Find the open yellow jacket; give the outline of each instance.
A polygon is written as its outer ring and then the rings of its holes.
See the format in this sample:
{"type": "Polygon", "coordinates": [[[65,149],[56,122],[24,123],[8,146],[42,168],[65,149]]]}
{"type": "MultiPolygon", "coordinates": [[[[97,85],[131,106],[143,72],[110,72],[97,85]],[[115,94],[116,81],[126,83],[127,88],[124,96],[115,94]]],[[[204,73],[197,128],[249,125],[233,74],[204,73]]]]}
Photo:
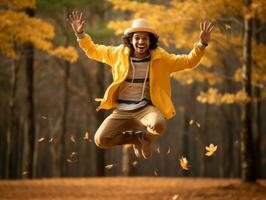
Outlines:
{"type": "MultiPolygon", "coordinates": [[[[178,55],[170,54],[161,48],[157,48],[150,51],[151,55],[149,80],[150,88],[150,95],[152,103],[155,106],[163,113],[166,119],[172,118],[175,114],[175,109],[172,102],[171,97],[170,74],[173,72],[179,71],[188,68],[192,68],[196,66],[199,62],[203,54],[204,50],[194,44],[194,47],[188,55],[178,55]]],[[[130,49],[122,44],[116,47],[112,46],[98,45],[94,43],[89,35],[87,35],[83,38],[78,40],[80,47],[85,51],[86,55],[90,58],[107,64],[112,67],[113,82],[107,89],[105,93],[100,105],[97,109],[97,111],[101,109],[110,109],[115,107],[118,94],[118,90],[119,86],[127,77],[129,70],[130,62],[129,64],[130,49]]]]}

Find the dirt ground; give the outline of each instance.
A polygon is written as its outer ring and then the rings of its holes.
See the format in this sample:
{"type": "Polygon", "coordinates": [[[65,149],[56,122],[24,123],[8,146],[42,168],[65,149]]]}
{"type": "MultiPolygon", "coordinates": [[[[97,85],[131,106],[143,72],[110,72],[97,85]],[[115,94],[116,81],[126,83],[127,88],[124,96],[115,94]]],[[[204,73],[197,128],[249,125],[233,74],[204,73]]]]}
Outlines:
{"type": "Polygon", "coordinates": [[[266,200],[266,180],[261,180],[254,184],[244,184],[235,179],[213,179],[191,178],[186,178],[134,177],[130,178],[118,177],[107,177],[105,178],[83,178],[51,179],[27,180],[0,181],[0,200],[84,200],[206,200],[260,200],[266,200]]]}

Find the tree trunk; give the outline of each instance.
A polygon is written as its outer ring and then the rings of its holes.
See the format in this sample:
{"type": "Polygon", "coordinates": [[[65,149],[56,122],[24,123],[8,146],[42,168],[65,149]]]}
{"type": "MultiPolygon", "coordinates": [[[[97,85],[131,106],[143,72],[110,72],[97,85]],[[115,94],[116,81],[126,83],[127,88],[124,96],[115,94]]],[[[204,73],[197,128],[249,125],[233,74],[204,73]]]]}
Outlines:
{"type": "MultiPolygon", "coordinates": [[[[96,77],[96,83],[98,87],[98,92],[97,96],[103,96],[105,89],[105,74],[104,67],[105,67],[103,63],[98,63],[98,67],[96,77]]],[[[97,148],[96,151],[96,170],[97,168],[96,175],[99,176],[105,176],[105,152],[103,149],[99,148],[97,148]]],[[[98,111],[96,114],[96,121],[97,127],[99,127],[103,121],[105,117],[104,112],[102,111],[98,111]]]]}
{"type": "Polygon", "coordinates": [[[68,84],[70,73],[70,63],[67,61],[65,61],[65,68],[64,87],[64,100],[62,118],[62,125],[61,144],[61,177],[63,177],[67,175],[67,171],[66,167],[67,161],[66,163],[67,158],[66,145],[67,125],[67,118],[69,99],[69,93],[68,84]]]}
{"type": "Polygon", "coordinates": [[[6,136],[6,145],[5,166],[4,178],[11,178],[13,173],[10,168],[14,168],[10,165],[12,164],[11,159],[12,161],[11,157],[13,148],[12,149],[13,143],[12,143],[15,133],[16,122],[15,109],[15,97],[17,89],[17,82],[18,78],[17,73],[18,75],[19,65],[18,63],[15,59],[13,62],[11,76],[11,93],[9,101],[9,112],[10,114],[9,119],[8,128],[6,136]]]}
{"type": "MultiPolygon", "coordinates": [[[[256,181],[255,170],[255,166],[254,168],[255,161],[253,147],[252,124],[252,114],[251,110],[252,100],[243,103],[242,107],[241,124],[241,142],[240,146],[241,150],[241,177],[242,181],[247,182],[252,182],[256,181]]],[[[251,47],[252,25],[253,20],[251,16],[245,16],[244,23],[244,30],[243,53],[243,91],[250,97],[252,97],[251,86],[251,47]]],[[[245,0],[245,4],[248,9],[251,5],[251,0],[245,0]]]]}
{"type": "MultiPolygon", "coordinates": [[[[261,117],[260,113],[261,107],[261,89],[259,85],[255,85],[254,88],[253,95],[255,100],[253,103],[253,115],[254,117],[253,122],[254,140],[254,144],[256,155],[255,153],[256,165],[256,177],[259,178],[261,177],[261,140],[262,136],[261,129],[261,117]]],[[[261,24],[259,20],[256,16],[255,21],[255,30],[256,34],[255,35],[256,42],[258,45],[261,41],[261,31],[259,31],[261,27],[261,24]]]]}
{"type": "MultiPolygon", "coordinates": [[[[29,178],[33,178],[36,177],[36,167],[37,153],[36,148],[35,127],[34,105],[34,48],[32,44],[28,43],[27,45],[26,43],[24,50],[25,50],[26,62],[26,81],[27,95],[26,99],[27,109],[27,121],[26,119],[27,132],[29,148],[29,157],[27,165],[28,167],[29,174],[29,178]]],[[[26,13],[31,17],[35,16],[35,12],[32,8],[27,8],[26,13]]]]}

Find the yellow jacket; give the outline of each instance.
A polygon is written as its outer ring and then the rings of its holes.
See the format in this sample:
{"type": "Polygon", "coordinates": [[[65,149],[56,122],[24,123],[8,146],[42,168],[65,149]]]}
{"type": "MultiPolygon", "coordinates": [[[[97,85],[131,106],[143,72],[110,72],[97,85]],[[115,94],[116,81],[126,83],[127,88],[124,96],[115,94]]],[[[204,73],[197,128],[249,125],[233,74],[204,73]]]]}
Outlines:
{"type": "MultiPolygon", "coordinates": [[[[178,55],[170,54],[161,48],[157,48],[150,51],[151,55],[149,80],[150,88],[150,95],[152,103],[155,106],[163,113],[166,119],[169,119],[175,115],[175,109],[172,102],[171,98],[170,75],[173,72],[179,71],[188,68],[192,68],[196,66],[199,62],[203,54],[204,50],[194,44],[194,47],[188,55],[178,55]]],[[[129,70],[130,63],[129,62],[130,49],[122,44],[116,47],[112,46],[98,45],[94,44],[90,36],[87,35],[83,38],[78,40],[80,46],[85,52],[88,57],[95,60],[108,64],[112,69],[113,82],[107,89],[104,96],[101,100],[101,104],[97,109],[97,111],[101,109],[110,109],[115,107],[118,94],[118,90],[119,86],[127,77],[129,70]]]]}

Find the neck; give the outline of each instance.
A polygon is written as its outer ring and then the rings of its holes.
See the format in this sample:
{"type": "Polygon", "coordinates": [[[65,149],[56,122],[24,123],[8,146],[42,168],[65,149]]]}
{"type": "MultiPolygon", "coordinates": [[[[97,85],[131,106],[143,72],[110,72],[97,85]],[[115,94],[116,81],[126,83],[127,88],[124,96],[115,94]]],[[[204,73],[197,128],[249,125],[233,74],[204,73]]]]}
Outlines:
{"type": "Polygon", "coordinates": [[[136,59],[137,58],[141,59],[147,57],[149,54],[149,52],[143,53],[145,54],[139,54],[141,53],[134,52],[133,55],[136,59]]]}

